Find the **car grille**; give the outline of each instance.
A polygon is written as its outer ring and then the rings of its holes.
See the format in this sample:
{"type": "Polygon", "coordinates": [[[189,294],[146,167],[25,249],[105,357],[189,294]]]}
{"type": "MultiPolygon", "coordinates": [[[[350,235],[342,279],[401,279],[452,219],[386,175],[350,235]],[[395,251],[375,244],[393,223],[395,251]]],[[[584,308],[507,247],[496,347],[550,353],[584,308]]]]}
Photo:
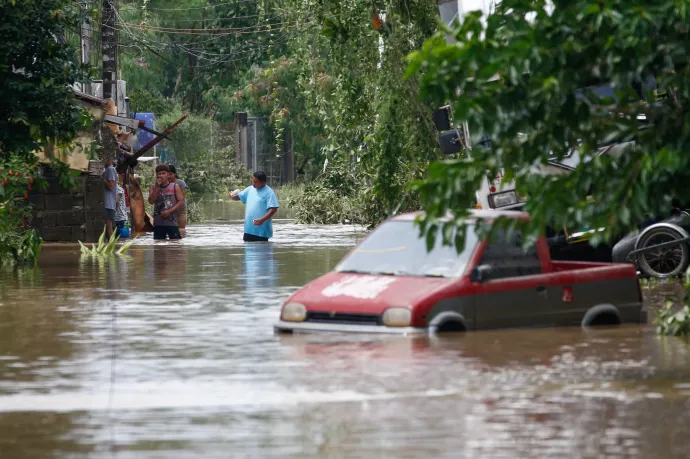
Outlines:
{"type": "Polygon", "coordinates": [[[328,323],[354,324],[361,325],[381,325],[380,319],[380,315],[372,314],[333,313],[327,312],[309,311],[305,320],[309,322],[328,323]]]}

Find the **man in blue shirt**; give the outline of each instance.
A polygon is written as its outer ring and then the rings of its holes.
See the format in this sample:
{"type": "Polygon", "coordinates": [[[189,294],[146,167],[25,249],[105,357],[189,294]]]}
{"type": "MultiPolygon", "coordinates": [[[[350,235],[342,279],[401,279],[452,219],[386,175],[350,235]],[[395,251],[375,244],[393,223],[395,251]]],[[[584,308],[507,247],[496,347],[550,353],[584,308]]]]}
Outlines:
{"type": "Polygon", "coordinates": [[[236,201],[240,201],[246,205],[245,214],[244,235],[243,240],[247,242],[262,241],[266,241],[273,236],[272,225],[272,218],[280,206],[275,193],[270,187],[266,185],[266,174],[260,170],[253,173],[252,182],[252,186],[247,187],[242,191],[236,190],[229,194],[230,198],[236,201]]]}

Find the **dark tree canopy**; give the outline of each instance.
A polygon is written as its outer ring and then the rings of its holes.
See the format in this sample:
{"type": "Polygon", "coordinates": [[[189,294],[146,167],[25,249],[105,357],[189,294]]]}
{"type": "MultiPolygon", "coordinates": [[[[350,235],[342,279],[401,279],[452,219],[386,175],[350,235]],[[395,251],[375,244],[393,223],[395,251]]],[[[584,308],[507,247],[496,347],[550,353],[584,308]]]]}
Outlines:
{"type": "Polygon", "coordinates": [[[80,113],[69,85],[83,77],[84,73],[77,59],[77,49],[65,41],[65,32],[76,26],[72,2],[64,0],[5,0],[0,7],[0,94],[0,154],[32,152],[48,139],[59,142],[71,141],[80,125],[80,113]]]}
{"type": "Polygon", "coordinates": [[[426,179],[416,185],[429,215],[421,227],[428,234],[435,235],[441,227],[448,240],[462,217],[474,203],[475,192],[486,175],[504,167],[507,180],[515,179],[520,193],[531,196],[525,208],[534,217],[530,227],[534,235],[544,223],[571,227],[608,228],[599,238],[624,231],[652,215],[666,215],[671,211],[672,201],[689,202],[690,192],[690,130],[690,54],[688,1],[578,0],[563,2],[504,0],[489,18],[471,12],[452,32],[458,43],[446,44],[441,33],[426,43],[421,51],[412,54],[408,73],[420,75],[423,96],[439,105],[451,101],[456,120],[466,120],[475,133],[487,134],[492,140],[490,148],[473,148],[461,158],[431,165],[426,179]],[[566,154],[575,147],[585,159],[573,173],[549,177],[534,173],[534,166],[546,163],[551,152],[557,158],[566,154]],[[599,147],[627,141],[635,141],[622,155],[595,155],[599,147]],[[615,97],[599,97],[591,87],[609,85],[615,90],[615,97]],[[668,93],[668,99],[659,104],[650,82],[668,93]],[[438,219],[451,209],[457,218],[444,224],[438,219]],[[496,74],[502,80],[489,82],[496,74]]]}

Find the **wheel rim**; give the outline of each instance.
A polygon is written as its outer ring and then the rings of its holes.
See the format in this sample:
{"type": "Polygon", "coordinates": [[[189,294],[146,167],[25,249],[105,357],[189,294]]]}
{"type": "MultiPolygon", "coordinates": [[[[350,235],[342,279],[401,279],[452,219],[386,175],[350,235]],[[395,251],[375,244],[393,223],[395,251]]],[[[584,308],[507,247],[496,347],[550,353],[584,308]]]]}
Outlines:
{"type": "MultiPolygon", "coordinates": [[[[660,276],[667,276],[673,273],[680,268],[684,261],[684,247],[680,244],[664,248],[652,249],[643,253],[643,258],[646,265],[655,273],[660,276]]],[[[673,235],[665,233],[658,233],[651,236],[645,243],[645,248],[654,246],[660,244],[677,240],[673,235]]]]}

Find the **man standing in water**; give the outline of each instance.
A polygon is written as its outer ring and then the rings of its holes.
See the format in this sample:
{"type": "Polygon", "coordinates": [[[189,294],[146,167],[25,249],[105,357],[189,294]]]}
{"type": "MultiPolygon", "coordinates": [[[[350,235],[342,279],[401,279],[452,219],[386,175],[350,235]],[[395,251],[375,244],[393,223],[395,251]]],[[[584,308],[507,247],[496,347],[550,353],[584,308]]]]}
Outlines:
{"type": "Polygon", "coordinates": [[[187,216],[186,196],[187,190],[187,185],[177,174],[176,168],[172,165],[168,165],[171,175],[171,182],[176,182],[182,191],[184,199],[184,202],[178,213],[177,217],[178,221],[178,226],[181,230],[186,228],[187,216]]]}
{"type": "Polygon", "coordinates": [[[245,214],[244,234],[243,239],[246,242],[268,241],[273,236],[272,225],[272,218],[280,206],[275,193],[270,187],[266,185],[266,174],[260,170],[253,173],[252,182],[252,186],[247,187],[243,191],[235,190],[229,194],[230,198],[236,201],[240,201],[246,205],[245,214]]]}
{"type": "Polygon", "coordinates": [[[157,184],[151,187],[148,200],[154,207],[154,223],[153,236],[154,240],[165,240],[166,236],[172,239],[180,239],[181,237],[177,220],[177,212],[184,202],[184,196],[179,186],[174,182],[170,182],[170,172],[167,165],[160,165],[156,167],[157,184]]]}

